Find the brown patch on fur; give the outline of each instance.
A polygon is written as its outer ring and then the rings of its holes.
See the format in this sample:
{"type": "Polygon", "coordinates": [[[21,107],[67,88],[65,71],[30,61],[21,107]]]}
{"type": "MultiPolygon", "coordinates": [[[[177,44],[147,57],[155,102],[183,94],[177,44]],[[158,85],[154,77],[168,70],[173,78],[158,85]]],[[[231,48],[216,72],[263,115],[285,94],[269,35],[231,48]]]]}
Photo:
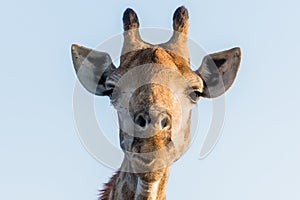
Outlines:
{"type": "Polygon", "coordinates": [[[140,66],[141,65],[154,63],[163,65],[167,67],[176,66],[179,68],[180,72],[193,72],[190,68],[189,58],[185,58],[180,56],[174,52],[167,50],[162,47],[158,46],[153,46],[148,48],[136,50],[128,52],[123,55],[121,55],[121,62],[120,66],[117,70],[117,73],[121,75],[125,73],[134,67],[140,66]]]}
{"type": "Polygon", "coordinates": [[[104,187],[101,191],[100,189],[99,200],[109,200],[109,196],[112,188],[114,186],[115,182],[118,177],[120,173],[120,171],[117,171],[110,179],[108,183],[104,184],[104,187]]]}
{"type": "Polygon", "coordinates": [[[169,167],[167,170],[166,168],[164,175],[161,180],[160,183],[160,185],[158,189],[158,194],[157,196],[161,198],[163,200],[167,199],[166,198],[166,194],[165,196],[166,190],[168,179],[168,177],[170,169],[169,167]]]}
{"type": "Polygon", "coordinates": [[[165,176],[169,173],[169,168],[165,168],[157,170],[151,172],[141,173],[137,173],[138,177],[140,177],[143,181],[150,182],[154,182],[160,179],[165,176]]]}

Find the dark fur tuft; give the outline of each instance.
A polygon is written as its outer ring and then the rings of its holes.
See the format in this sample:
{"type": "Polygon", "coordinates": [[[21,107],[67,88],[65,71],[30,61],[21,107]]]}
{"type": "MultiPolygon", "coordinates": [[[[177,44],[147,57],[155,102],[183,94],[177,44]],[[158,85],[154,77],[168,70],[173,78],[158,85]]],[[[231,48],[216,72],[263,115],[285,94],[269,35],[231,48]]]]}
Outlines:
{"type": "Polygon", "coordinates": [[[184,6],[180,6],[182,7],[177,8],[173,16],[173,26],[174,30],[181,32],[185,31],[185,30],[187,27],[189,16],[188,11],[184,6]]]}
{"type": "Polygon", "coordinates": [[[103,189],[98,192],[100,192],[99,197],[99,199],[97,200],[108,200],[109,198],[110,192],[112,188],[113,187],[116,180],[119,175],[120,172],[118,170],[110,179],[108,183],[104,184],[104,188],[103,189]]]}
{"type": "Polygon", "coordinates": [[[137,15],[133,9],[129,8],[127,8],[124,13],[123,16],[123,23],[124,31],[126,31],[130,29],[137,28],[139,28],[139,21],[137,15]]]}

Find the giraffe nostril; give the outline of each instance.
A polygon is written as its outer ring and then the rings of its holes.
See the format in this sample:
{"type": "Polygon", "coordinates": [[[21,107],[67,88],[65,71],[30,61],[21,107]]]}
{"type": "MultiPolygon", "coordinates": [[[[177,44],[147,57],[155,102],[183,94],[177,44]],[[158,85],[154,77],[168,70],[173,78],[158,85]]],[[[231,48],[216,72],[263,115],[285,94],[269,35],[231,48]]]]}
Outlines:
{"type": "Polygon", "coordinates": [[[145,119],[146,118],[141,115],[138,115],[136,119],[135,118],[135,123],[140,126],[140,127],[145,128],[147,124],[147,120],[145,119]]]}
{"type": "Polygon", "coordinates": [[[170,122],[169,118],[167,117],[163,118],[161,121],[161,125],[162,129],[163,129],[169,126],[170,122]]]}

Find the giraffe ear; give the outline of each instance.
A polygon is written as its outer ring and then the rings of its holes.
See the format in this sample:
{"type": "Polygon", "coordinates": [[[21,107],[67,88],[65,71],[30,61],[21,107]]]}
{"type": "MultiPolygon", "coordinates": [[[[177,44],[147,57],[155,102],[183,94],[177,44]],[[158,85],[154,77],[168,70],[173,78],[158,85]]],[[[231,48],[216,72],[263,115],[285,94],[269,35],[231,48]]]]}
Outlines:
{"type": "Polygon", "coordinates": [[[73,64],[78,78],[81,83],[89,92],[93,94],[102,96],[109,95],[113,90],[105,88],[105,82],[107,77],[116,69],[112,62],[112,61],[108,53],[96,51],[79,45],[73,44],[71,48],[73,64]]]}
{"type": "Polygon", "coordinates": [[[219,96],[225,93],[230,87],[233,83],[235,79],[240,65],[241,57],[241,49],[237,47],[232,49],[212,54],[205,56],[200,67],[196,72],[202,79],[204,83],[204,88],[202,96],[208,98],[214,98],[219,96]]]}

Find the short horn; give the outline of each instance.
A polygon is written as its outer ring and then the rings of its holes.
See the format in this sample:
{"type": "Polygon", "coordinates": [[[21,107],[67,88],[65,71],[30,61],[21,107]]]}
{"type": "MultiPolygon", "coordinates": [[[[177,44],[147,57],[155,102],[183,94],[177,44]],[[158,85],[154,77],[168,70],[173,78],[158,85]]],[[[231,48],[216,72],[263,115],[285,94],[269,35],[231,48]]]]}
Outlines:
{"type": "Polygon", "coordinates": [[[180,32],[181,33],[185,35],[188,35],[188,29],[189,25],[188,21],[189,17],[188,11],[184,6],[180,6],[182,7],[177,8],[173,16],[173,27],[174,31],[180,32]]]}
{"type": "Polygon", "coordinates": [[[123,25],[124,31],[127,31],[131,29],[138,29],[139,27],[139,21],[137,15],[133,9],[129,8],[127,8],[124,13],[123,16],[123,25]]]}
{"type": "Polygon", "coordinates": [[[142,48],[145,44],[142,40],[140,35],[139,28],[140,25],[139,22],[137,15],[133,9],[129,8],[127,8],[124,13],[123,16],[124,42],[123,47],[122,54],[124,54],[128,52],[142,48]]]}
{"type": "Polygon", "coordinates": [[[172,36],[170,40],[166,43],[162,45],[165,48],[176,53],[180,56],[184,57],[188,60],[189,59],[188,40],[188,35],[189,21],[188,23],[189,16],[188,11],[184,6],[180,6],[182,7],[177,8],[173,16],[173,29],[174,31],[172,36]]]}

